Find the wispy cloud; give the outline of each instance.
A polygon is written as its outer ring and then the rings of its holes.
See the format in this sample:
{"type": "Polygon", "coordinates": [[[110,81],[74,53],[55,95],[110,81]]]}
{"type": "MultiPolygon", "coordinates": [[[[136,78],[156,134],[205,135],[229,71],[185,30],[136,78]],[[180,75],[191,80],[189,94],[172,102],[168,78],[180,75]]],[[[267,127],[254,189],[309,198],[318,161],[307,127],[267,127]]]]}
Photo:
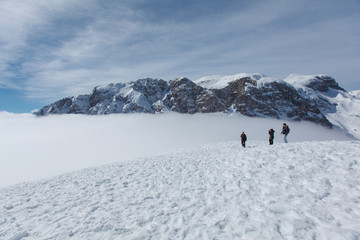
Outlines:
{"type": "Polygon", "coordinates": [[[283,77],[292,72],[311,74],[320,72],[334,75],[339,78],[353,78],[360,74],[357,67],[360,63],[359,30],[358,32],[360,3],[354,0],[345,0],[340,4],[336,1],[328,1],[326,5],[321,1],[302,0],[298,1],[217,1],[182,1],[182,5],[172,1],[162,0],[149,2],[141,0],[125,1],[40,1],[33,2],[0,0],[0,10],[5,13],[0,19],[0,87],[15,87],[23,89],[28,97],[46,100],[89,92],[94,86],[111,82],[129,81],[145,77],[155,77],[170,79],[180,76],[196,78],[206,75],[219,74],[231,74],[241,72],[260,72],[277,77],[283,77]]]}
{"type": "Polygon", "coordinates": [[[79,8],[79,4],[71,0],[58,1],[60,0],[51,1],[41,0],[34,2],[21,0],[17,1],[3,0],[0,3],[0,50],[1,54],[0,61],[0,86],[7,87],[16,87],[21,88],[27,79],[26,72],[22,71],[22,64],[30,62],[35,62],[41,60],[45,61],[48,59],[43,59],[44,55],[38,53],[44,50],[42,46],[52,46],[51,32],[57,32],[57,26],[53,25],[54,21],[62,17],[66,17],[67,9],[79,8]]]}

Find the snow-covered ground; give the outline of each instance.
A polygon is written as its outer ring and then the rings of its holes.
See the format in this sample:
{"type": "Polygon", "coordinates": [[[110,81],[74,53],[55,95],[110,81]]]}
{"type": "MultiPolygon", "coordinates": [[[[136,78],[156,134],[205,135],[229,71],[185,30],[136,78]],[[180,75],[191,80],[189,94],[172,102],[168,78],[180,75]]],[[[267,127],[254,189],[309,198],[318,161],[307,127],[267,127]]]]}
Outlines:
{"type": "MultiPolygon", "coordinates": [[[[109,163],[126,161],[137,158],[159,154],[181,148],[186,148],[202,144],[239,140],[240,133],[244,130],[250,140],[267,141],[269,128],[275,128],[275,144],[283,141],[280,133],[283,121],[270,119],[250,118],[239,115],[207,114],[200,114],[192,115],[171,113],[154,115],[148,114],[118,114],[103,116],[66,115],[38,118],[30,114],[18,114],[0,113],[0,188],[25,181],[34,180],[88,167],[101,165],[109,163]]],[[[353,140],[338,129],[330,130],[315,124],[304,122],[290,122],[291,133],[288,138],[290,142],[332,140],[353,140]]]]}
{"type": "MultiPolygon", "coordinates": [[[[321,141],[299,142],[286,144],[277,142],[274,146],[269,146],[266,141],[249,141],[246,148],[242,148],[238,140],[202,145],[153,156],[136,159],[73,172],[47,179],[17,185],[0,189],[0,239],[199,239],[360,239],[360,141],[321,141]]],[[[121,160],[121,151],[111,157],[113,161],[121,160]]],[[[39,155],[47,151],[45,148],[39,155]]]]}

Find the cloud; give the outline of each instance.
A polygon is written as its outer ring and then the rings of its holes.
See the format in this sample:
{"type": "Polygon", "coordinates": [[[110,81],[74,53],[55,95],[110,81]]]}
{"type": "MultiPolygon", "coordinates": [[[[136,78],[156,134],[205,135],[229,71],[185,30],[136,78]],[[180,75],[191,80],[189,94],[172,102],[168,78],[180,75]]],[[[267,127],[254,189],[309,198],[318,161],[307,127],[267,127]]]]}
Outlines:
{"type": "MultiPolygon", "coordinates": [[[[276,132],[275,144],[282,144],[282,138],[280,132],[283,121],[274,119],[251,118],[239,115],[205,114],[193,114],[195,115],[173,113],[161,114],[117,114],[102,116],[65,115],[40,118],[27,114],[11,114],[0,112],[0,126],[5,126],[1,131],[0,144],[3,148],[0,152],[0,187],[21,182],[57,175],[62,173],[118,161],[130,161],[136,158],[160,154],[182,148],[187,148],[203,144],[227,141],[239,141],[239,135],[244,130],[251,145],[257,145],[256,141],[268,141],[268,130],[273,127],[276,132]],[[13,132],[20,132],[22,137],[18,134],[13,132]]],[[[308,122],[290,122],[291,133],[288,138],[290,142],[336,140],[353,140],[338,129],[330,129],[308,122]]]]}
{"type": "MultiPolygon", "coordinates": [[[[58,15],[65,17],[64,14],[69,9],[80,6],[75,1],[69,0],[60,1],[60,0],[51,1],[41,0],[35,2],[31,2],[23,0],[16,1],[6,0],[0,1],[0,10],[1,14],[0,21],[0,50],[1,54],[0,61],[0,86],[12,88],[20,88],[26,80],[26,72],[22,72],[22,64],[29,62],[36,61],[38,57],[44,57],[36,52],[41,49],[42,42],[50,41],[45,36],[51,25],[58,15]]],[[[50,30],[56,32],[56,27],[50,30]]],[[[91,1],[88,2],[90,6],[91,1]]]]}
{"type": "Polygon", "coordinates": [[[154,2],[139,0],[131,1],[78,1],[38,1],[30,3],[26,1],[1,1],[0,7],[6,14],[0,18],[0,38],[2,55],[0,59],[0,87],[15,87],[22,88],[28,97],[46,101],[69,95],[88,93],[94,86],[112,82],[129,81],[147,77],[170,79],[180,76],[185,76],[194,79],[207,75],[220,74],[232,74],[240,72],[261,72],[274,77],[283,77],[292,72],[308,74],[322,73],[333,74],[337,77],[347,76],[347,80],[360,73],[354,70],[360,61],[359,32],[356,30],[360,19],[356,10],[360,8],[356,1],[348,0],[339,6],[336,0],[325,5],[320,1],[293,1],[230,1],[226,2],[213,0],[204,5],[203,1],[184,1],[180,4],[172,1],[161,0],[154,2]]]}

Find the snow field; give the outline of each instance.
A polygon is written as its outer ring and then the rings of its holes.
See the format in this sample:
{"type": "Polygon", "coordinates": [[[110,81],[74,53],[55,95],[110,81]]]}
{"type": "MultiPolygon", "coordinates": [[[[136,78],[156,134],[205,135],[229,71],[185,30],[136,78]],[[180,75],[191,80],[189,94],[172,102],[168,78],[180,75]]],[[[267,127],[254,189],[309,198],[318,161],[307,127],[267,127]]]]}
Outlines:
{"type": "Polygon", "coordinates": [[[26,183],[0,189],[0,239],[197,239],[356,239],[360,237],[360,190],[359,141],[319,141],[269,145],[263,141],[248,141],[248,148],[242,148],[240,142],[231,142],[215,143],[174,151],[170,153],[81,170],[44,180],[26,183]]]}

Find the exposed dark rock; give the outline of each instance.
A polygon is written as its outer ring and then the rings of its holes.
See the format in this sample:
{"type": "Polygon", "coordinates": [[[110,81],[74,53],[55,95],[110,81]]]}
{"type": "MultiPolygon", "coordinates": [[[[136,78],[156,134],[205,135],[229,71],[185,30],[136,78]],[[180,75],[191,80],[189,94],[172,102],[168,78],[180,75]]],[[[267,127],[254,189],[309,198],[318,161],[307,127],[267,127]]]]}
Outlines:
{"type": "Polygon", "coordinates": [[[214,91],[209,90],[205,90],[196,98],[195,105],[197,109],[197,112],[203,113],[218,112],[224,112],[227,108],[226,106],[221,99],[214,94],[214,91]]]}
{"type": "Polygon", "coordinates": [[[321,92],[326,92],[330,89],[328,88],[333,88],[333,89],[345,91],[344,89],[340,87],[336,81],[332,77],[328,76],[317,76],[306,86],[308,87],[321,92]]]}
{"type": "Polygon", "coordinates": [[[163,100],[165,106],[169,108],[172,111],[183,113],[194,113],[198,112],[196,107],[195,102],[197,98],[204,90],[203,88],[197,85],[193,82],[186,78],[180,78],[170,82],[170,87],[168,92],[163,100]]]}
{"type": "Polygon", "coordinates": [[[170,91],[165,97],[163,101],[165,106],[172,111],[183,113],[195,113],[199,112],[203,113],[216,112],[220,112],[225,111],[226,107],[220,99],[211,91],[201,87],[197,85],[189,79],[184,78],[174,80],[170,84],[170,91]]]}
{"type": "Polygon", "coordinates": [[[44,107],[37,112],[35,114],[39,116],[42,116],[50,114],[87,114],[90,106],[89,101],[89,95],[80,95],[76,97],[70,97],[64,98],[51,104],[44,107]]]}
{"type": "Polygon", "coordinates": [[[133,86],[133,90],[142,93],[148,100],[150,104],[154,104],[157,101],[163,98],[168,91],[169,86],[167,82],[163,80],[147,78],[148,79],[141,79],[134,82],[133,86]]]}

